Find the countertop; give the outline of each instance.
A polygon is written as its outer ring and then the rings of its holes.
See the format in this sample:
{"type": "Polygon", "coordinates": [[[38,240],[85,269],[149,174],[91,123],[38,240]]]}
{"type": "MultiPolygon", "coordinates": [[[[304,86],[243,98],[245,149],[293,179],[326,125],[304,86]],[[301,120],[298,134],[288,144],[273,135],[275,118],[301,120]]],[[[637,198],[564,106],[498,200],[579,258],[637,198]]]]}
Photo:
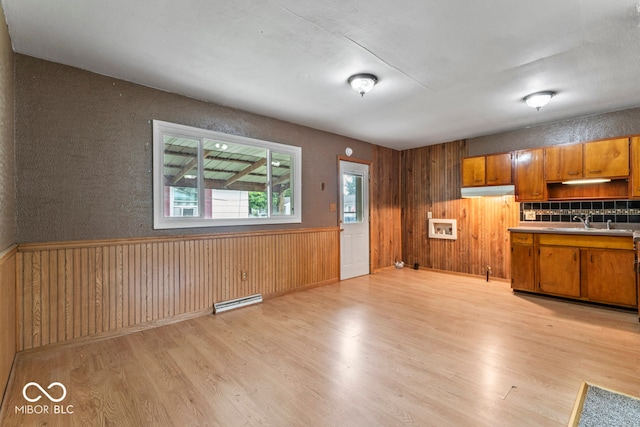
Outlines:
{"type": "Polygon", "coordinates": [[[591,228],[564,226],[551,226],[547,227],[543,226],[519,226],[517,227],[508,228],[508,231],[513,232],[531,233],[550,234],[568,234],[591,235],[614,236],[620,236],[633,237],[634,241],[640,241],[640,230],[617,228],[613,228],[608,230],[605,228],[591,228]]]}

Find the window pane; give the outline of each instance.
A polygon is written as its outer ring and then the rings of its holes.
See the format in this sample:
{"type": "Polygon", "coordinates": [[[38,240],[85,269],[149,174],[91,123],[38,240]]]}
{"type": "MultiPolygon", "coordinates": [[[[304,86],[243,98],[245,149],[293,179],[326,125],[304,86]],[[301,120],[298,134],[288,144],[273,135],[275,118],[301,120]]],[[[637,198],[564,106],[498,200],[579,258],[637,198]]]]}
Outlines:
{"type": "Polygon", "coordinates": [[[345,223],[355,223],[363,221],[362,196],[363,194],[363,179],[362,175],[347,173],[343,173],[343,217],[342,221],[345,223]]]}
{"type": "Polygon", "coordinates": [[[301,223],[301,180],[302,149],[298,147],[160,121],[153,119],[153,200],[154,228],[161,229],[196,227],[301,223]]]}
{"type": "Polygon", "coordinates": [[[198,188],[198,154],[199,140],[179,137],[166,134],[163,136],[164,150],[164,217],[199,217],[198,188]]]}
{"type": "Polygon", "coordinates": [[[204,175],[205,197],[208,202],[205,211],[205,218],[242,218],[267,216],[267,171],[266,167],[267,155],[267,149],[234,143],[205,139],[204,144],[204,175]]]}
{"type": "Polygon", "coordinates": [[[172,216],[177,217],[187,217],[198,216],[198,202],[197,204],[198,197],[197,188],[179,187],[169,187],[171,192],[170,197],[170,205],[172,208],[172,216]]]}
{"type": "Polygon", "coordinates": [[[272,198],[272,215],[292,215],[293,197],[293,192],[291,188],[291,175],[292,155],[272,152],[271,161],[271,170],[272,184],[271,188],[272,198]]]}

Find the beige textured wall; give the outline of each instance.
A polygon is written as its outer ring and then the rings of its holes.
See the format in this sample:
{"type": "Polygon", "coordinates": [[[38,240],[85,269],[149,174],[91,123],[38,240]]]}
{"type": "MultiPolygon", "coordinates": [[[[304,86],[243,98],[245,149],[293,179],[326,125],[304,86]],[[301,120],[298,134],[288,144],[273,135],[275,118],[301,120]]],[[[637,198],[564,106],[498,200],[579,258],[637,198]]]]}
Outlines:
{"type": "Polygon", "coordinates": [[[14,139],[14,88],[13,69],[14,65],[12,48],[2,9],[0,7],[0,252],[16,242],[15,172],[14,139]]]}
{"type": "Polygon", "coordinates": [[[535,126],[502,133],[474,138],[467,140],[469,156],[481,155],[569,143],[582,142],[615,137],[640,134],[640,108],[633,108],[625,110],[606,113],[592,116],[535,126]]]}
{"type": "Polygon", "coordinates": [[[15,248],[10,249],[16,242],[15,175],[14,134],[14,100],[13,53],[3,11],[0,6],[0,326],[0,396],[4,395],[16,351],[16,323],[15,308],[16,296],[15,269],[16,263],[15,248]]]}
{"type": "Polygon", "coordinates": [[[355,158],[371,159],[371,144],[277,120],[207,103],[23,55],[16,55],[16,150],[18,186],[18,243],[138,237],[166,235],[226,232],[295,227],[324,227],[337,225],[337,212],[330,212],[330,204],[338,201],[337,158],[347,146],[353,148],[355,158]],[[163,231],[152,230],[152,119],[156,119],[303,147],[303,224],[285,226],[225,227],[163,231]]]}

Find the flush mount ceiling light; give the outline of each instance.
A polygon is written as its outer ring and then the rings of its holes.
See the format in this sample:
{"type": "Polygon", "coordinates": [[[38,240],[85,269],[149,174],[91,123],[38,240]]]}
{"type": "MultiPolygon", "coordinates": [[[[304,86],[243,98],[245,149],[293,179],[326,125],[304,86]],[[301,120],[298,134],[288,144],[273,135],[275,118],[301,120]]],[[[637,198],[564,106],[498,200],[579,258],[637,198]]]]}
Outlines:
{"type": "Polygon", "coordinates": [[[220,150],[224,150],[228,149],[228,145],[224,143],[216,143],[215,146],[215,148],[220,150]]]}
{"type": "Polygon", "coordinates": [[[348,82],[354,91],[358,93],[362,96],[371,90],[377,82],[378,80],[376,76],[371,74],[356,74],[349,77],[348,82]]]}
{"type": "Polygon", "coordinates": [[[546,106],[551,99],[556,93],[551,91],[541,91],[543,92],[538,92],[528,95],[523,98],[527,105],[533,108],[535,108],[539,111],[541,107],[546,106]]]}

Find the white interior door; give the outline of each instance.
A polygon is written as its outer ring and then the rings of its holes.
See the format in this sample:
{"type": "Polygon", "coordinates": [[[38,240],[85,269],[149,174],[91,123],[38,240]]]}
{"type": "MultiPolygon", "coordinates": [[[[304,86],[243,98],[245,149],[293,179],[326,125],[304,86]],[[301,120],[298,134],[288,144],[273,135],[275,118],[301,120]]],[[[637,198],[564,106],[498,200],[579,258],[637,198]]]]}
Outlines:
{"type": "Polygon", "coordinates": [[[341,231],[340,248],[341,260],[340,279],[342,280],[358,276],[369,274],[369,166],[365,164],[344,161],[340,161],[340,221],[341,231]]]}

